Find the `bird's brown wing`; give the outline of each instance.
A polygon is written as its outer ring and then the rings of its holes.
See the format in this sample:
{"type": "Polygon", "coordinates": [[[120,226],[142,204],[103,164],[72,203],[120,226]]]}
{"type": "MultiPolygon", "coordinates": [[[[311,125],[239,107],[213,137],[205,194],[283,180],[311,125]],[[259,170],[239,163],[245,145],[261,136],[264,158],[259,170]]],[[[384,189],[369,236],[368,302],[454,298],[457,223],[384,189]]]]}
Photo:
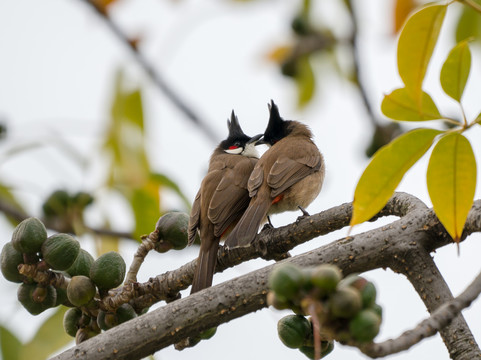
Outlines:
{"type": "Polygon", "coordinates": [[[253,197],[256,195],[259,188],[262,185],[264,177],[264,171],[262,166],[261,163],[257,163],[252,172],[249,178],[247,186],[249,193],[249,197],[253,197]]]}
{"type": "Polygon", "coordinates": [[[214,225],[214,236],[221,237],[224,232],[228,229],[231,224],[239,218],[247,207],[250,200],[247,189],[247,183],[250,174],[254,166],[254,160],[247,158],[235,163],[234,168],[226,168],[220,181],[211,199],[208,212],[208,217],[214,225]]]}
{"type": "Polygon", "coordinates": [[[196,235],[199,227],[200,217],[201,190],[199,190],[196,196],[191,210],[188,227],[188,245],[192,245],[192,244],[195,240],[196,235]]]}
{"type": "Polygon", "coordinates": [[[292,157],[293,154],[286,153],[278,158],[273,165],[267,177],[267,182],[271,189],[271,197],[275,198],[277,196],[283,193],[285,190],[305,177],[320,169],[322,164],[322,159],[320,154],[316,148],[315,151],[304,152],[304,155],[297,157],[292,157]]]}

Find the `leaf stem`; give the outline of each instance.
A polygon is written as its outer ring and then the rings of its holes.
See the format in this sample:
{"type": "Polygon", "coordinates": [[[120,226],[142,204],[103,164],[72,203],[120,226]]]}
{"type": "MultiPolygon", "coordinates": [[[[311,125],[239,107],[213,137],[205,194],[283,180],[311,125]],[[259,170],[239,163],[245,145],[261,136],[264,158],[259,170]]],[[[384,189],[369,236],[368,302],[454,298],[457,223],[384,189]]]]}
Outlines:
{"type": "Polygon", "coordinates": [[[311,318],[312,323],[313,327],[314,345],[314,358],[315,360],[319,360],[321,357],[321,349],[320,328],[320,322],[316,312],[314,302],[309,305],[308,311],[311,318]]]}
{"type": "MultiPolygon", "coordinates": [[[[450,123],[457,126],[461,126],[462,125],[458,120],[451,118],[447,117],[443,117],[442,120],[446,122],[450,123]]],[[[463,118],[464,116],[464,111],[463,113],[463,118]]]]}
{"type": "Polygon", "coordinates": [[[461,110],[463,121],[463,128],[466,129],[470,126],[469,125],[467,121],[465,112],[464,107],[463,107],[461,102],[459,102],[459,105],[461,110]]]}

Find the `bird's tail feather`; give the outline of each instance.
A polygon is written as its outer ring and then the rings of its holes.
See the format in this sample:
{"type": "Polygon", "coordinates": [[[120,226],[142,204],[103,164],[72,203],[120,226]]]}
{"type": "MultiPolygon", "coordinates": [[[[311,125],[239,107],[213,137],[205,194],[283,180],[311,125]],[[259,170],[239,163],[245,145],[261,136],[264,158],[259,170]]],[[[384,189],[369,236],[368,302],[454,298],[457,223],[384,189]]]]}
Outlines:
{"type": "Polygon", "coordinates": [[[229,248],[237,247],[248,246],[254,239],[261,224],[265,218],[268,210],[271,205],[269,201],[260,201],[257,197],[256,200],[252,201],[247,209],[233,230],[226,239],[225,243],[229,248]]]}
{"type": "Polygon", "coordinates": [[[219,241],[211,241],[209,247],[205,249],[201,246],[195,272],[191,290],[191,294],[211,286],[217,260],[218,246],[219,241]]]}

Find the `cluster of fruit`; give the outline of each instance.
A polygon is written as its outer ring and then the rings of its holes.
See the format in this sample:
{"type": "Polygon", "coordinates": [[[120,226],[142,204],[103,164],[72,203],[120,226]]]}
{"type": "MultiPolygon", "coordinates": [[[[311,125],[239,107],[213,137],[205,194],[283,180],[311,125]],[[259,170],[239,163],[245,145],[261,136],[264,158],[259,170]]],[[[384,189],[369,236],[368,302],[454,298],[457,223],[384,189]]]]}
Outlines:
{"type": "Polygon", "coordinates": [[[48,196],[48,198],[43,202],[42,209],[44,214],[46,218],[50,218],[59,216],[63,216],[68,213],[69,209],[74,208],[79,208],[77,209],[82,210],[87,206],[93,203],[94,199],[91,195],[85,192],[78,192],[74,194],[71,194],[64,190],[56,190],[48,196]]]}
{"type": "MultiPolygon", "coordinates": [[[[307,318],[303,315],[288,315],[279,320],[277,327],[278,334],[283,344],[290,348],[298,349],[310,359],[314,359],[315,350],[314,331],[314,327],[311,321],[312,318],[307,318]]],[[[322,358],[329,354],[334,348],[334,342],[332,341],[323,339],[320,343],[320,356],[322,358]]]]}
{"type": "MultiPolygon", "coordinates": [[[[38,218],[28,218],[20,223],[14,230],[11,241],[3,247],[0,257],[2,274],[9,281],[20,283],[17,295],[19,301],[31,314],[36,315],[47,309],[61,305],[72,307],[65,313],[64,322],[65,331],[76,339],[77,343],[135,317],[147,309],[139,310],[138,314],[131,305],[126,302],[114,311],[105,311],[99,308],[98,300],[107,294],[108,290],[118,287],[124,280],[127,266],[120,254],[111,251],[94,260],[93,256],[80,247],[80,243],[71,235],[64,233],[58,233],[49,237],[44,224],[38,218]]],[[[189,216],[181,212],[170,212],[160,218],[156,226],[157,239],[153,247],[159,252],[165,252],[171,249],[178,250],[185,248],[188,240],[187,236],[189,216]]],[[[55,191],[44,204],[43,209],[47,218],[61,214],[72,204],[88,205],[91,201],[87,193],[79,193],[72,196],[63,191],[55,191]]],[[[215,327],[202,334],[198,340],[214,336],[215,327]]]]}
{"type": "MultiPolygon", "coordinates": [[[[28,218],[20,223],[14,230],[11,241],[3,247],[0,257],[2,274],[9,281],[20,283],[17,294],[19,302],[34,316],[49,308],[64,305],[71,307],[65,317],[65,329],[68,334],[76,336],[78,341],[85,339],[85,333],[92,334],[109,327],[98,320],[102,318],[102,312],[95,308],[95,298],[109,290],[118,286],[122,283],[125,275],[126,265],[122,257],[117,252],[110,252],[101,256],[96,260],[86,251],[80,248],[79,242],[70,234],[58,233],[48,237],[44,224],[38,218],[28,218]],[[80,310],[90,308],[96,310],[91,312],[80,310]],[[98,314],[96,318],[91,317],[91,313],[98,314]]],[[[110,325],[124,321],[127,304],[117,310],[116,316],[120,319],[105,322],[110,325]]],[[[133,309],[126,312],[136,314],[133,309]]]]}
{"type": "Polygon", "coordinates": [[[314,268],[301,268],[291,263],[285,263],[274,268],[269,279],[269,285],[271,290],[268,295],[268,304],[278,309],[292,309],[297,315],[283,318],[279,321],[278,332],[281,339],[286,346],[299,349],[310,358],[313,353],[313,328],[312,323],[318,322],[320,328],[321,348],[321,355],[327,355],[333,348],[332,341],[336,340],[342,343],[367,343],[372,341],[379,332],[382,316],[382,309],[376,302],[376,287],[360,275],[352,274],[343,279],[340,269],[336,265],[324,264],[314,268]],[[304,316],[310,316],[309,320],[304,316]]]}

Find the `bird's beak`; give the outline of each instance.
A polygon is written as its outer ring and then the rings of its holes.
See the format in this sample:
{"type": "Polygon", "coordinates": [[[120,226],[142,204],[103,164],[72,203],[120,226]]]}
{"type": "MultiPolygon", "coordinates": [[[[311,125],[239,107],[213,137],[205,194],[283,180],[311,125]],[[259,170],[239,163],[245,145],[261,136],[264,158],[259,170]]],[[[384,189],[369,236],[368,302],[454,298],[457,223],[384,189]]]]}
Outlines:
{"type": "Polygon", "coordinates": [[[247,142],[247,144],[254,143],[255,143],[256,146],[260,144],[262,140],[258,140],[263,136],[263,134],[259,134],[254,136],[247,142]]]}

